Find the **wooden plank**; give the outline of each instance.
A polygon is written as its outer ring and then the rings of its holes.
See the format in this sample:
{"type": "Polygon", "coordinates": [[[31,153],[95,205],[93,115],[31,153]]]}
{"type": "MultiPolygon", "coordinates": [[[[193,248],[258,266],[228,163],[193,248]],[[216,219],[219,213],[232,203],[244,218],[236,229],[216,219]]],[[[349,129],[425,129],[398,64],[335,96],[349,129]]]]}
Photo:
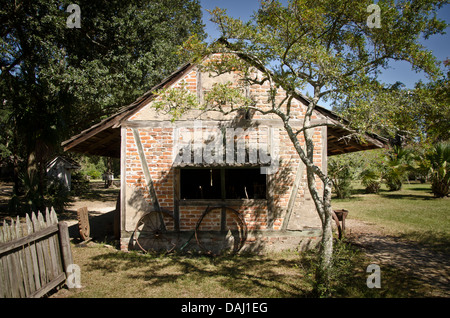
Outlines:
{"type": "MultiPolygon", "coordinates": [[[[19,297],[19,293],[16,282],[17,282],[17,272],[14,260],[14,255],[10,254],[6,255],[8,274],[10,293],[10,297],[17,298],[19,297]]],[[[6,240],[8,241],[12,240],[12,234],[10,230],[10,228],[6,222],[5,221],[4,228],[5,232],[3,233],[6,233],[6,240]]]]}
{"type": "MultiPolygon", "coordinates": [[[[17,254],[17,262],[19,278],[17,284],[19,285],[19,289],[21,296],[22,297],[26,297],[28,296],[30,291],[29,288],[28,280],[28,276],[26,268],[26,261],[24,252],[23,247],[15,251],[16,256],[17,254]]],[[[17,216],[15,227],[16,239],[18,239],[22,238],[23,234],[21,228],[21,226],[19,216],[17,216]]]]}
{"type": "MultiPolygon", "coordinates": [[[[62,261],[61,250],[59,244],[59,237],[58,239],[59,232],[53,236],[55,248],[55,252],[57,256],[58,276],[61,272],[65,272],[64,269],[62,261]]],[[[55,210],[51,207],[50,219],[52,226],[56,225],[57,226],[58,225],[58,221],[57,216],[55,210]]]]}
{"type": "Polygon", "coordinates": [[[328,142],[327,138],[328,132],[327,134],[328,128],[329,127],[325,126],[321,128],[322,147],[322,172],[325,174],[329,173],[328,172],[328,142]]]}
{"type": "MultiPolygon", "coordinates": [[[[62,272],[59,267],[58,264],[58,255],[56,251],[57,249],[55,239],[57,239],[57,234],[55,234],[48,237],[49,251],[49,257],[51,265],[52,278],[56,277],[62,272]]],[[[46,226],[50,226],[53,225],[49,210],[47,208],[46,210],[46,226]]]]}
{"type": "Polygon", "coordinates": [[[31,249],[29,245],[30,244],[24,244],[24,261],[25,263],[27,276],[26,277],[27,282],[26,282],[29,287],[28,295],[29,295],[35,291],[36,287],[34,279],[34,272],[32,259],[31,254],[31,249]]]}
{"type": "Polygon", "coordinates": [[[174,216],[173,214],[175,224],[174,228],[175,232],[180,230],[180,211],[179,207],[180,195],[180,169],[176,168],[174,170],[174,181],[173,185],[174,189],[174,216]]]}
{"type": "MultiPolygon", "coordinates": [[[[5,220],[4,226],[0,228],[0,248],[2,252],[0,254],[0,298],[9,297],[15,298],[24,297],[41,297],[60,284],[65,281],[66,275],[62,265],[58,236],[60,229],[54,209],[50,213],[47,209],[45,219],[41,213],[36,214],[32,212],[31,221],[29,215],[26,216],[26,235],[18,217],[16,223],[13,219],[10,226],[5,220]]],[[[69,249],[68,262],[73,263],[70,247],[67,224],[62,232],[65,238],[66,245],[69,249]]]]}
{"type": "Polygon", "coordinates": [[[7,288],[5,280],[3,275],[5,275],[2,273],[6,272],[6,266],[4,267],[3,261],[0,257],[0,298],[6,298],[6,292],[7,288]]]}
{"type": "Polygon", "coordinates": [[[28,297],[32,298],[39,298],[43,296],[56,287],[65,281],[66,277],[65,273],[61,273],[51,281],[46,284],[41,288],[33,293],[28,297]]]}
{"type": "Polygon", "coordinates": [[[126,226],[126,193],[127,189],[126,181],[127,177],[126,166],[126,159],[127,129],[122,127],[121,130],[121,144],[120,165],[121,165],[120,190],[120,238],[122,237],[122,233],[125,232],[126,226]]]}
{"type": "MultiPolygon", "coordinates": [[[[47,237],[41,241],[43,249],[43,253],[45,264],[45,268],[47,276],[47,283],[51,281],[55,276],[55,274],[53,271],[53,267],[52,260],[50,254],[50,237],[47,237]]],[[[45,229],[47,226],[46,224],[42,213],[38,213],[38,221],[41,227],[41,229],[45,229]]]]}
{"type": "Polygon", "coordinates": [[[22,238],[6,243],[0,245],[0,254],[5,254],[15,249],[17,249],[26,244],[30,243],[34,241],[38,241],[57,232],[58,231],[58,227],[57,225],[53,225],[51,226],[35,232],[22,238]]]}
{"type": "MultiPolygon", "coordinates": [[[[7,271],[6,264],[4,261],[4,260],[0,255],[0,298],[6,298],[7,296],[7,283],[5,275],[7,271]]],[[[3,228],[0,228],[0,244],[4,243],[3,228]]]]}
{"type": "MultiPolygon", "coordinates": [[[[4,297],[8,298],[13,296],[12,295],[12,291],[10,277],[9,265],[8,264],[9,260],[8,259],[9,255],[3,255],[2,259],[3,275],[4,297]]],[[[3,226],[0,230],[2,238],[2,242],[7,242],[8,240],[7,225],[6,220],[4,220],[3,226]]]]}
{"type": "Polygon", "coordinates": [[[303,163],[301,159],[299,159],[299,163],[297,169],[295,178],[294,182],[288,202],[287,209],[283,223],[281,229],[286,231],[295,205],[296,198],[298,194],[300,183],[303,177],[303,170],[305,169],[305,165],[303,163]]]}
{"type": "MultiPolygon", "coordinates": [[[[33,269],[32,276],[33,274],[34,286],[34,290],[38,290],[41,286],[40,277],[39,273],[37,255],[36,244],[33,240],[33,242],[29,242],[29,249],[31,260],[31,265],[33,269]]],[[[26,217],[26,221],[28,236],[33,235],[34,231],[34,230],[31,219],[27,213],[26,217]]]]}
{"type": "Polygon", "coordinates": [[[133,129],[133,134],[138,153],[141,162],[142,170],[143,170],[150,196],[153,204],[154,210],[159,211],[161,211],[159,203],[154,186],[153,180],[152,180],[143,148],[140,137],[139,132],[137,129],[133,129]]]}
{"type": "MultiPolygon", "coordinates": [[[[49,237],[50,253],[51,258],[52,262],[52,269],[54,273],[55,277],[61,273],[59,264],[58,263],[58,255],[57,250],[59,250],[58,246],[57,245],[57,234],[56,234],[49,237]]],[[[46,213],[46,220],[47,226],[49,226],[53,225],[53,219],[51,218],[49,210],[47,208],[46,213]]]]}
{"type": "MultiPolygon", "coordinates": [[[[46,272],[46,266],[43,254],[45,250],[42,241],[36,241],[35,245],[36,245],[37,258],[38,262],[39,275],[41,283],[42,286],[48,283],[48,278],[46,272]]],[[[36,213],[32,213],[32,217],[31,219],[33,224],[33,228],[35,232],[39,232],[41,228],[40,229],[40,224],[35,214],[36,213]]]]}

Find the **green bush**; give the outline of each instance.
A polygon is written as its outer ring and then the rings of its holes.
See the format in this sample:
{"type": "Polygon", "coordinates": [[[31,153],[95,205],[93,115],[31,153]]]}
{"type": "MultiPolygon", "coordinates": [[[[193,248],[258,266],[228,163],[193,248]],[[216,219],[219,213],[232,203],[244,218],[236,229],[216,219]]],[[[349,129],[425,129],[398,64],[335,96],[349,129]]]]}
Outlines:
{"type": "Polygon", "coordinates": [[[105,159],[101,157],[95,156],[84,156],[80,158],[81,172],[82,173],[92,179],[101,179],[103,172],[107,170],[106,169],[105,159]]]}
{"type": "Polygon", "coordinates": [[[55,178],[50,178],[48,181],[48,185],[46,190],[45,201],[45,205],[48,207],[53,207],[57,213],[63,213],[64,209],[68,204],[70,200],[70,193],[68,188],[59,180],[55,178]]]}
{"type": "Polygon", "coordinates": [[[386,184],[390,191],[397,191],[401,189],[403,182],[406,178],[409,170],[410,170],[410,163],[412,159],[411,152],[409,149],[403,148],[398,146],[394,146],[387,154],[387,161],[386,170],[384,174],[384,179],[386,184]]]}
{"type": "Polygon", "coordinates": [[[333,190],[337,197],[338,198],[347,198],[351,196],[352,192],[352,186],[351,182],[353,178],[353,174],[349,162],[345,160],[341,157],[331,157],[328,162],[328,176],[331,178],[333,186],[333,190]]]}
{"type": "Polygon", "coordinates": [[[71,187],[71,195],[79,196],[85,194],[90,190],[90,186],[88,177],[80,171],[76,171],[78,172],[73,173],[71,178],[72,182],[71,187]]]}
{"type": "Polygon", "coordinates": [[[429,168],[430,177],[432,185],[432,191],[435,197],[442,197],[449,196],[450,182],[450,142],[449,141],[445,142],[441,142],[434,145],[425,155],[426,164],[429,168]]]}
{"type": "Polygon", "coordinates": [[[318,265],[320,256],[317,250],[312,249],[301,254],[300,264],[307,273],[307,280],[313,287],[311,297],[330,297],[343,296],[354,293],[357,290],[367,291],[367,287],[363,286],[359,277],[357,268],[360,267],[364,259],[363,253],[345,240],[336,240],[334,244],[332,260],[332,270],[327,283],[318,283],[316,277],[316,273],[320,270],[318,265]]]}
{"type": "Polygon", "coordinates": [[[360,174],[361,182],[361,183],[365,188],[365,193],[369,194],[373,193],[374,194],[380,193],[379,192],[381,185],[382,180],[382,176],[381,172],[376,168],[378,167],[373,167],[365,170],[360,174]]]}

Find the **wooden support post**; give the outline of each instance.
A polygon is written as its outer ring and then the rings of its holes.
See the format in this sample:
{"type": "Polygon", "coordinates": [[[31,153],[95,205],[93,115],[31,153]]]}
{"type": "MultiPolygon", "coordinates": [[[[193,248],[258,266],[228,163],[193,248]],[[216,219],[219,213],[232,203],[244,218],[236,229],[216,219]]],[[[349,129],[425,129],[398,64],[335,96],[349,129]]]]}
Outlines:
{"type": "Polygon", "coordinates": [[[289,199],[286,214],[281,228],[283,231],[288,229],[287,228],[294,208],[296,198],[298,194],[298,191],[301,180],[303,176],[303,171],[305,166],[301,160],[299,160],[299,164],[297,170],[294,183],[289,199]]]}
{"type": "Polygon", "coordinates": [[[68,271],[68,267],[73,264],[73,258],[70,245],[70,241],[67,223],[62,221],[58,223],[59,236],[61,253],[62,256],[64,272],[66,273],[66,277],[68,277],[70,273],[68,271]]]}
{"type": "Polygon", "coordinates": [[[139,135],[139,131],[137,129],[133,129],[133,134],[137,148],[139,157],[141,162],[141,164],[149,191],[150,196],[154,207],[154,210],[159,211],[161,211],[159,203],[154,186],[150,173],[147,161],[145,155],[142,143],[139,135]]]}

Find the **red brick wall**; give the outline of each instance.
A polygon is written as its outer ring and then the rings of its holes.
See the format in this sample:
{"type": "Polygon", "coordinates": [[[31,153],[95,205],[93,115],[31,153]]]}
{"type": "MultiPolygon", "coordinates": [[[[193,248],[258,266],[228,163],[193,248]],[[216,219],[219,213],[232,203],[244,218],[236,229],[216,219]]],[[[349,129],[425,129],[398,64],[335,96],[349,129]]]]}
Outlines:
{"type": "MultiPolygon", "coordinates": [[[[243,214],[249,230],[280,229],[283,219],[283,213],[287,207],[299,160],[298,156],[286,133],[280,130],[280,150],[279,154],[280,166],[276,174],[270,176],[269,190],[271,194],[269,200],[272,200],[273,211],[271,216],[267,204],[259,204],[255,206],[231,206],[243,214]]],[[[139,134],[149,168],[150,174],[154,184],[160,207],[173,211],[175,196],[175,179],[174,168],[172,164],[173,128],[138,128],[139,134]]],[[[151,199],[147,188],[144,174],[132,131],[128,128],[126,138],[127,142],[126,165],[126,183],[129,187],[142,190],[146,201],[151,205],[151,199]]],[[[180,230],[193,230],[197,221],[204,210],[205,206],[180,206],[180,230]]],[[[321,167],[321,139],[320,131],[313,134],[317,144],[314,157],[317,165],[321,167]]],[[[306,190],[302,187],[299,191],[299,200],[304,199],[306,190]]],[[[303,184],[306,185],[306,173],[304,173],[303,184]]],[[[319,188],[322,183],[318,182],[319,188]]]]}
{"type": "MultiPolygon", "coordinates": [[[[235,206],[233,207],[243,214],[249,230],[264,230],[268,229],[279,230],[281,227],[300,159],[283,127],[279,125],[279,151],[280,167],[277,173],[270,176],[270,182],[268,186],[270,193],[270,197],[265,205],[241,207],[235,206]]],[[[161,122],[160,127],[152,127],[138,128],[140,138],[159,202],[161,207],[173,211],[174,207],[175,194],[174,187],[175,177],[172,154],[174,142],[174,126],[167,120],[161,122]]],[[[137,189],[142,191],[147,202],[151,205],[151,200],[146,185],[146,181],[139,157],[137,148],[131,127],[126,129],[125,183],[129,189],[137,189]]],[[[181,230],[193,230],[205,206],[179,206],[179,222],[181,230]]],[[[253,86],[249,88],[249,94],[257,100],[257,107],[269,109],[268,98],[268,92],[269,86],[267,82],[262,86],[253,86]]],[[[315,165],[322,167],[323,149],[321,128],[315,128],[313,138],[315,143],[314,156],[315,165]]],[[[174,85],[179,87],[182,80],[192,92],[197,92],[197,71],[193,69],[174,85]]],[[[305,107],[298,101],[293,101],[291,113],[291,120],[303,120],[305,107]]],[[[297,200],[302,201],[308,196],[305,170],[301,184],[297,200]]],[[[147,114],[144,108],[128,120],[138,122],[147,114]]],[[[253,119],[263,120],[276,118],[255,113],[253,119]]],[[[303,135],[299,134],[300,144],[304,144],[303,135]]],[[[284,93],[280,92],[278,100],[284,99],[284,93]]],[[[217,225],[215,220],[208,225],[212,227],[217,225]]],[[[321,182],[317,178],[317,186],[321,188],[321,182]]]]}
{"type": "MultiPolygon", "coordinates": [[[[173,128],[138,128],[141,142],[145,153],[145,158],[149,167],[150,174],[154,184],[159,203],[162,208],[173,209],[174,197],[174,177],[172,165],[172,150],[173,142],[172,138],[173,132],[173,128]]],[[[145,199],[151,204],[151,199],[147,188],[144,174],[132,131],[128,128],[127,131],[126,175],[126,184],[135,188],[139,188],[143,190],[145,199]]]]}

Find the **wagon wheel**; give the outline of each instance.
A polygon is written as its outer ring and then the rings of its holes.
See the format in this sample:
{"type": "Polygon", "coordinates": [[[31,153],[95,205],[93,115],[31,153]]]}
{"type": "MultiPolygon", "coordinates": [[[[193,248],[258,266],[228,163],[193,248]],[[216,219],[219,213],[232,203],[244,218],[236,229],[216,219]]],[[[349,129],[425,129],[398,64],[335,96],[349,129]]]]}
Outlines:
{"type": "Polygon", "coordinates": [[[335,221],[338,232],[338,236],[341,240],[345,232],[345,219],[348,213],[348,210],[343,209],[341,210],[333,210],[332,213],[333,220],[335,221]],[[340,222],[340,221],[342,221],[342,227],[340,222]]]}
{"type": "Polygon", "coordinates": [[[167,211],[152,211],[144,214],[138,222],[137,222],[135,230],[133,234],[135,242],[142,251],[146,253],[171,253],[176,247],[179,240],[179,232],[175,230],[175,224],[174,219],[171,213],[167,211]]]}
{"type": "Polygon", "coordinates": [[[212,255],[223,254],[235,254],[242,248],[246,241],[247,237],[247,229],[246,224],[241,214],[235,210],[229,207],[211,207],[206,209],[202,216],[197,223],[195,230],[195,236],[198,244],[201,249],[208,254],[212,255]]]}

